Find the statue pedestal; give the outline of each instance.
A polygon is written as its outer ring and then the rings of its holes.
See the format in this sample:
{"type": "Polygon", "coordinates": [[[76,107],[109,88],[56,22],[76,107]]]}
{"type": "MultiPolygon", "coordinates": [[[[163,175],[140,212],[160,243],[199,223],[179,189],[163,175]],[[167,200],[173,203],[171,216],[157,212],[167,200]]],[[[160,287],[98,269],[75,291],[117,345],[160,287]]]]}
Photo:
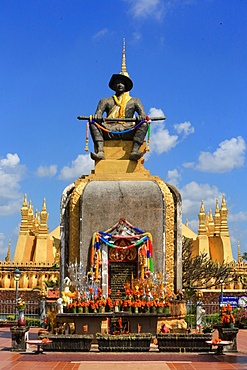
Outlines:
{"type": "Polygon", "coordinates": [[[230,344],[225,346],[223,351],[226,352],[238,352],[237,347],[237,334],[239,329],[234,327],[235,328],[225,328],[221,326],[217,326],[217,329],[219,333],[219,338],[223,340],[224,341],[228,341],[232,343],[230,344]]]}
{"type": "Polygon", "coordinates": [[[28,335],[29,327],[25,326],[25,327],[12,326],[10,329],[12,337],[12,346],[11,351],[17,352],[21,352],[26,351],[26,340],[28,339],[28,335]]]}
{"type": "MultiPolygon", "coordinates": [[[[129,156],[132,148],[133,142],[131,141],[110,140],[104,142],[104,146],[105,160],[100,160],[95,162],[95,168],[94,172],[96,175],[107,174],[125,174],[142,173],[149,174],[149,171],[143,167],[144,159],[142,156],[138,161],[133,161],[129,160],[129,156]]],[[[145,153],[146,151],[146,143],[143,143],[138,151],[145,153]]]]}

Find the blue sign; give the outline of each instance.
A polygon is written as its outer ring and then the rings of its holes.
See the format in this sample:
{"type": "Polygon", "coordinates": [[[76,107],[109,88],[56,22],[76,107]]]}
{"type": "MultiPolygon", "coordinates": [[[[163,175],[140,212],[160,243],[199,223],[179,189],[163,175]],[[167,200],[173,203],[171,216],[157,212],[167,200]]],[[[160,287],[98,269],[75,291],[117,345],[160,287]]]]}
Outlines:
{"type": "Polygon", "coordinates": [[[234,308],[240,307],[239,306],[238,302],[239,298],[240,297],[228,296],[220,296],[219,299],[219,304],[221,305],[225,305],[229,304],[234,308]]]}

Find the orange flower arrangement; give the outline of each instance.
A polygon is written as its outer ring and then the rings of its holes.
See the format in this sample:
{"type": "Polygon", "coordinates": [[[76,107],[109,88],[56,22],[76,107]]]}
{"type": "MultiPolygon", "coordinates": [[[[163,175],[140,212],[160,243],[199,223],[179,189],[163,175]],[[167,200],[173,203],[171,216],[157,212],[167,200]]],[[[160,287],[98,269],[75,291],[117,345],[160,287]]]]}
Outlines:
{"type": "Polygon", "coordinates": [[[131,300],[127,299],[123,301],[123,307],[131,307],[132,305],[132,304],[131,300]]]}
{"type": "Polygon", "coordinates": [[[98,307],[103,307],[101,306],[105,307],[106,305],[106,301],[102,299],[100,299],[96,301],[96,303],[98,307]]]}
{"type": "Polygon", "coordinates": [[[139,309],[142,305],[141,299],[140,301],[139,299],[134,301],[133,300],[132,305],[134,307],[138,307],[139,309]]]}
{"type": "Polygon", "coordinates": [[[221,312],[221,320],[222,324],[226,325],[230,324],[234,324],[235,323],[235,319],[232,313],[232,308],[230,304],[226,304],[228,305],[222,307],[221,312]]]}
{"type": "Polygon", "coordinates": [[[149,307],[156,307],[157,305],[156,301],[152,300],[150,301],[148,301],[147,304],[149,307]]]}
{"type": "Polygon", "coordinates": [[[116,299],[114,302],[114,306],[120,306],[122,304],[122,300],[120,299],[116,299]]]}
{"type": "Polygon", "coordinates": [[[162,302],[157,302],[156,306],[159,307],[164,307],[164,303],[162,302]]]}
{"type": "Polygon", "coordinates": [[[69,310],[70,308],[74,308],[77,307],[77,302],[73,302],[69,304],[68,306],[69,310]]]}
{"type": "Polygon", "coordinates": [[[106,297],[106,306],[110,307],[108,308],[111,309],[113,308],[113,304],[112,299],[108,297],[107,299],[106,297]]]}
{"type": "Polygon", "coordinates": [[[164,307],[170,307],[171,305],[171,303],[166,301],[164,302],[163,303],[164,307]]]}

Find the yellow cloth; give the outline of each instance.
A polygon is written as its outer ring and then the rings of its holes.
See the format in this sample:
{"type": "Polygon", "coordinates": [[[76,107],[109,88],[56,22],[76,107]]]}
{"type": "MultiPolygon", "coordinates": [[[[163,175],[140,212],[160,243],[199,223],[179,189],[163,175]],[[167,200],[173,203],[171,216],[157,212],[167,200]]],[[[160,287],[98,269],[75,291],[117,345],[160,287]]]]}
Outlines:
{"type": "MultiPolygon", "coordinates": [[[[108,116],[110,118],[124,118],[125,116],[125,109],[126,105],[131,98],[131,97],[129,94],[129,92],[127,92],[123,94],[118,98],[116,95],[113,95],[114,100],[116,104],[111,110],[108,116]]],[[[123,121],[122,123],[124,123],[123,121]]]]}

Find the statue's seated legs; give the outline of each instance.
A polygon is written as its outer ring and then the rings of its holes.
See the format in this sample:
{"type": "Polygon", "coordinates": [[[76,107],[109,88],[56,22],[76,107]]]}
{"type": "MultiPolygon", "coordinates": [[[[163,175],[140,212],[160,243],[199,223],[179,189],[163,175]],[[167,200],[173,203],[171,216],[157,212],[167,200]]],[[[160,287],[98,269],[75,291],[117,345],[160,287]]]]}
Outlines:
{"type": "Polygon", "coordinates": [[[122,131],[126,131],[126,128],[121,124],[114,124],[114,131],[112,124],[104,123],[104,126],[97,125],[93,123],[90,124],[90,129],[92,137],[94,142],[95,148],[95,152],[90,153],[93,160],[100,160],[105,159],[104,148],[104,142],[110,140],[129,141],[133,141],[132,148],[129,157],[130,160],[137,161],[141,158],[144,153],[139,151],[140,147],[143,143],[146,135],[148,126],[147,122],[143,122],[140,126],[129,131],[122,133],[122,131]],[[110,131],[119,132],[119,134],[114,134],[110,131]]]}

